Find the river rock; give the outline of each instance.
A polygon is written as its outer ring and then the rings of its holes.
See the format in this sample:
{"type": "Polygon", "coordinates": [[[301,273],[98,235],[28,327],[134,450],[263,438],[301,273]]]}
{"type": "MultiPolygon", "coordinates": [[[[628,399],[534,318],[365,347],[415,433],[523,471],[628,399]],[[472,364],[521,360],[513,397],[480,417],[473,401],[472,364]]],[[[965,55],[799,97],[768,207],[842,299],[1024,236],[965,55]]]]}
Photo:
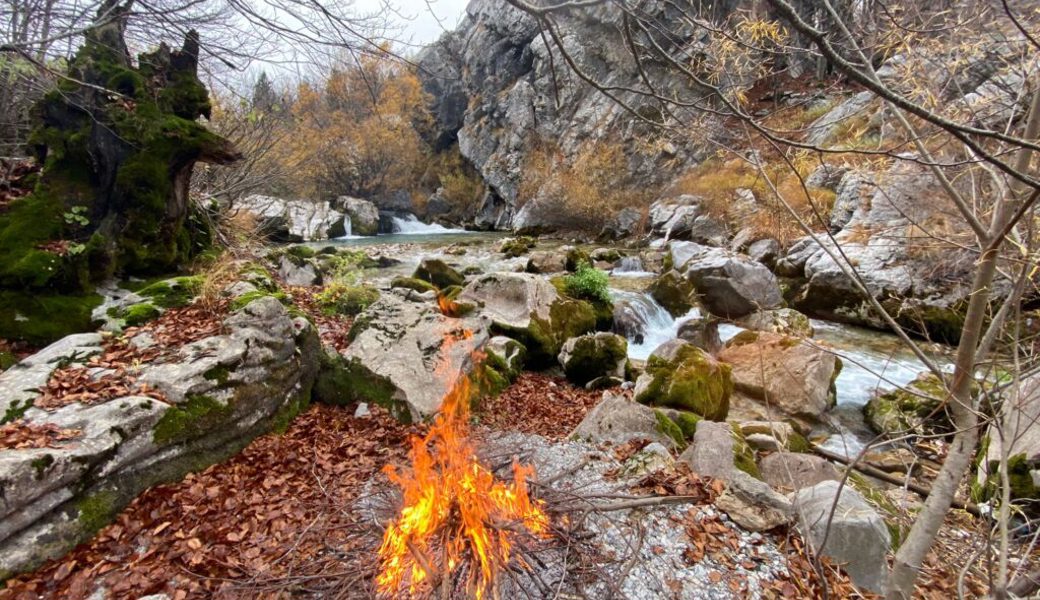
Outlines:
{"type": "Polygon", "coordinates": [[[74,403],[49,411],[27,406],[37,396],[24,385],[48,380],[51,371],[66,362],[75,364],[97,350],[98,335],[88,334],[64,339],[0,375],[0,400],[8,415],[13,407],[28,423],[78,429],[83,433],[74,441],[42,449],[0,450],[0,573],[9,574],[31,569],[48,559],[57,558],[107,525],[141,490],[227,458],[258,435],[289,421],[307,402],[317,366],[318,334],[304,318],[293,319],[276,299],[262,296],[224,320],[224,333],[168,350],[163,362],[145,363],[139,367],[138,381],[164,393],[166,403],[144,396],[119,397],[93,405],[74,403]]]}
{"type": "Polygon", "coordinates": [[[795,494],[793,502],[799,530],[804,538],[810,542],[814,550],[844,565],[845,570],[857,586],[869,592],[880,593],[887,576],[888,568],[886,557],[891,545],[890,535],[883,519],[857,491],[836,481],[824,481],[811,487],[801,489],[795,494]]]}
{"type": "Polygon", "coordinates": [[[614,241],[629,237],[633,235],[642,220],[643,216],[642,212],[632,207],[625,207],[615,215],[607,223],[600,232],[599,236],[600,240],[614,241]]]}
{"type": "Polygon", "coordinates": [[[332,208],[328,202],[304,200],[293,200],[261,195],[252,195],[238,201],[234,207],[256,215],[259,221],[260,229],[266,232],[274,242],[299,242],[324,240],[345,235],[344,213],[332,208]]]}
{"type": "Polygon", "coordinates": [[[814,486],[823,481],[841,481],[841,474],[835,466],[824,458],[815,455],[790,452],[775,452],[764,457],[758,464],[762,479],[772,487],[783,492],[795,491],[805,488],[814,486]]]}
{"type": "Polygon", "coordinates": [[[678,272],[674,270],[669,270],[655,279],[648,291],[652,297],[674,317],[683,316],[696,304],[697,299],[693,284],[678,272]]]}
{"type": "Polygon", "coordinates": [[[807,427],[816,422],[821,415],[834,405],[835,397],[834,381],[840,371],[840,361],[832,354],[795,338],[776,334],[745,331],[732,339],[718,355],[719,360],[730,366],[736,393],[732,402],[733,415],[740,420],[759,420],[794,419],[807,427]]]}
{"type": "Polygon", "coordinates": [[[688,319],[680,324],[677,334],[678,339],[685,341],[711,354],[718,352],[723,347],[718,328],[718,319],[710,317],[696,317],[688,319]]]}
{"type": "Polygon", "coordinates": [[[680,456],[678,460],[687,463],[693,471],[699,475],[725,480],[729,480],[731,476],[736,470],[734,458],[735,448],[735,441],[732,428],[729,423],[702,420],[697,423],[693,441],[680,456]]]}
{"type": "Polygon", "coordinates": [[[635,439],[647,439],[664,445],[669,448],[673,447],[675,442],[660,430],[654,410],[631,400],[620,394],[606,391],[603,395],[601,402],[594,407],[571,434],[570,438],[590,441],[594,443],[605,442],[616,444],[623,444],[635,439]]]}
{"type": "Polygon", "coordinates": [[[569,339],[564,344],[558,357],[559,362],[569,380],[578,385],[584,385],[596,379],[604,377],[624,379],[627,362],[627,340],[620,335],[606,332],[596,332],[569,339]]]}
{"type": "Polygon", "coordinates": [[[521,372],[525,363],[527,351],[523,344],[511,338],[503,336],[495,336],[490,339],[485,346],[484,351],[493,360],[499,361],[502,365],[502,369],[513,381],[521,372]]]}
{"type": "Polygon", "coordinates": [[[442,260],[430,258],[424,258],[420,263],[413,274],[413,277],[430,283],[440,289],[444,289],[452,286],[463,285],[465,278],[461,274],[442,260]]]}
{"type": "Polygon", "coordinates": [[[323,279],[321,274],[312,262],[306,259],[287,253],[281,255],[277,260],[277,269],[278,275],[286,285],[293,286],[302,286],[307,287],[321,285],[323,279]]]}
{"type": "Polygon", "coordinates": [[[995,482],[1004,449],[1003,444],[1007,442],[1008,471],[1012,484],[1012,499],[1027,498],[1032,501],[1040,497],[1040,475],[1037,471],[1040,466],[1040,376],[1032,375],[1021,379],[1017,386],[1006,391],[1001,409],[1004,415],[1000,424],[989,426],[984,438],[986,451],[985,460],[980,461],[977,476],[977,483],[983,486],[981,490],[986,497],[993,491],[986,484],[988,480],[995,482]],[[995,427],[1001,427],[1004,431],[998,431],[995,427]]]}
{"type": "Polygon", "coordinates": [[[768,484],[741,471],[734,470],[729,474],[724,492],[714,501],[717,507],[728,514],[730,518],[745,530],[759,532],[770,530],[780,526],[789,524],[793,518],[793,508],[791,503],[786,497],[772,489],[768,484]]]}
{"type": "Polygon", "coordinates": [[[557,273],[567,271],[567,257],[564,252],[557,250],[542,250],[531,252],[526,267],[527,273],[557,273]]]}
{"type": "Polygon", "coordinates": [[[467,285],[456,300],[476,305],[480,313],[490,319],[493,331],[517,339],[527,348],[529,360],[533,366],[547,366],[555,362],[565,340],[593,331],[596,324],[596,312],[588,302],[562,296],[552,283],[537,275],[516,273],[492,273],[480,276],[467,285]]]}
{"type": "Polygon", "coordinates": [[[747,329],[780,334],[797,337],[813,337],[814,331],[810,319],[805,315],[793,309],[787,308],[776,309],[756,312],[737,320],[736,324],[747,329]]]}
{"type": "Polygon", "coordinates": [[[750,258],[763,264],[771,269],[775,266],[776,262],[781,250],[780,244],[777,240],[770,238],[764,238],[751,243],[747,249],[747,254],[750,258]]]}
{"type": "Polygon", "coordinates": [[[638,402],[652,406],[670,407],[695,413],[708,420],[724,420],[728,414],[730,397],[733,387],[729,366],[717,361],[701,349],[682,340],[670,340],[655,350],[647,361],[644,373],[637,379],[634,396],[638,402]]]}
{"type": "Polygon", "coordinates": [[[362,199],[349,196],[339,196],[332,203],[333,208],[343,213],[349,218],[350,228],[349,234],[364,236],[373,236],[377,234],[379,229],[379,210],[372,202],[362,199]]]}
{"type": "Polygon", "coordinates": [[[678,271],[694,286],[703,305],[709,312],[727,318],[738,318],[759,310],[777,308],[783,301],[777,280],[768,268],[746,256],[718,248],[713,248],[690,242],[672,242],[669,247],[671,252],[673,267],[678,271]]]}
{"type": "Polygon", "coordinates": [[[642,344],[649,326],[643,311],[636,302],[628,299],[620,299],[614,302],[612,331],[637,344],[642,344]]]}
{"type": "MultiPolygon", "coordinates": [[[[434,302],[415,297],[411,291],[394,289],[384,293],[358,316],[351,331],[353,341],[342,354],[335,353],[328,359],[331,363],[320,375],[315,393],[323,401],[340,404],[367,402],[384,406],[400,419],[417,421],[435,414],[450,390],[465,376],[478,383],[488,375],[479,352],[490,338],[487,320],[475,317],[455,318],[444,316],[434,302]]],[[[496,379],[505,377],[495,372],[496,379]]]]}

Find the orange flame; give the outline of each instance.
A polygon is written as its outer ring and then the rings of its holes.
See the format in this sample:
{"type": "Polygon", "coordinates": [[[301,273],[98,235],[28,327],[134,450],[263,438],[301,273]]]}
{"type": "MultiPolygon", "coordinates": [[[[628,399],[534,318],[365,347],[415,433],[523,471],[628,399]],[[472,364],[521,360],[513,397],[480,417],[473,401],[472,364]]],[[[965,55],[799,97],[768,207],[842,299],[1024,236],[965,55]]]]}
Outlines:
{"type": "MultiPolygon", "coordinates": [[[[517,535],[524,530],[543,536],[550,523],[540,504],[529,497],[525,479],[534,475],[534,469],[514,462],[512,484],[496,481],[493,474],[478,462],[473,444],[468,438],[470,379],[463,374],[445,397],[442,409],[425,437],[411,439],[411,468],[401,473],[389,465],[383,470],[403,492],[403,507],[399,516],[387,527],[379,553],[381,569],[376,582],[383,597],[394,597],[405,588],[412,594],[431,590],[446,579],[468,558],[475,567],[468,584],[469,591],[479,600],[494,586],[496,575],[508,565],[517,535]]],[[[448,370],[447,363],[442,363],[440,371],[448,370]]],[[[461,338],[471,337],[471,332],[465,331],[461,338]]],[[[448,339],[448,347],[460,338],[448,339]]]]}

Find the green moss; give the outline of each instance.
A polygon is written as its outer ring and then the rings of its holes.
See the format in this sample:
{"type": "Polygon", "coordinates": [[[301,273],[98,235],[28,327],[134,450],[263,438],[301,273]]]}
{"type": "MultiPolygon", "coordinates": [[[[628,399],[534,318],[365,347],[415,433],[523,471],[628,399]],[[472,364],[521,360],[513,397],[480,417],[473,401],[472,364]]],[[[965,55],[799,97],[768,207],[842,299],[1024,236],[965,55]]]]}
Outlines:
{"type": "Polygon", "coordinates": [[[96,294],[80,295],[54,295],[10,290],[0,291],[0,338],[11,340],[22,340],[34,345],[45,345],[70,334],[93,330],[92,310],[102,303],[102,297],[96,294]]]}
{"type": "Polygon", "coordinates": [[[585,335],[576,339],[564,368],[564,372],[568,379],[574,383],[582,386],[595,379],[609,375],[616,375],[617,367],[627,358],[627,341],[619,335],[585,335]]]}
{"type": "Polygon", "coordinates": [[[868,424],[878,432],[893,435],[901,435],[907,432],[949,432],[952,426],[941,405],[946,396],[945,386],[934,374],[924,373],[908,384],[905,389],[897,389],[872,397],[863,408],[863,414],[868,424]]]}
{"type": "Polygon", "coordinates": [[[271,423],[271,430],[279,434],[283,434],[287,431],[293,420],[309,406],[312,395],[313,381],[304,389],[297,392],[273,415],[271,423]]]}
{"type": "Polygon", "coordinates": [[[203,373],[203,378],[209,381],[215,381],[220,386],[226,385],[230,378],[231,370],[226,366],[222,365],[218,365],[208,370],[203,373]]]}
{"type": "Polygon", "coordinates": [[[587,252],[579,248],[574,247],[567,250],[565,260],[565,267],[568,271],[577,272],[584,266],[591,268],[592,260],[587,252]]]}
{"type": "Polygon", "coordinates": [[[528,236],[519,236],[519,237],[508,239],[503,242],[499,249],[507,258],[515,258],[527,254],[529,250],[536,246],[536,242],[535,238],[528,236]]]}
{"type": "Polygon", "coordinates": [[[739,427],[731,426],[731,430],[734,441],[733,451],[734,453],[734,466],[738,469],[756,478],[761,479],[761,475],[757,466],[754,450],[748,445],[739,427]]]}
{"type": "Polygon", "coordinates": [[[667,406],[695,413],[708,420],[723,421],[728,413],[730,397],[733,387],[729,365],[717,362],[699,348],[689,345],[680,349],[673,360],[669,361],[657,356],[651,356],[646,365],[646,373],[652,376],[652,382],[635,398],[639,402],[653,406],[667,406]]]}
{"type": "Polygon", "coordinates": [[[161,310],[150,302],[145,302],[132,305],[126,308],[122,313],[121,317],[128,326],[139,326],[161,315],[161,310]]]}
{"type": "Polygon", "coordinates": [[[256,290],[244,294],[232,300],[229,304],[229,308],[233,313],[241,310],[256,300],[261,298],[272,297],[276,299],[284,305],[292,305],[292,299],[289,295],[282,291],[270,292],[263,290],[256,290]]]}
{"type": "Polygon", "coordinates": [[[695,413],[680,411],[674,420],[686,439],[693,439],[696,431],[697,424],[704,419],[695,413]]]}
{"type": "Polygon", "coordinates": [[[335,405],[349,405],[360,402],[372,403],[388,409],[403,421],[410,421],[410,412],[394,397],[398,389],[389,380],[372,372],[357,361],[348,361],[338,354],[332,355],[323,352],[320,357],[320,367],[313,393],[315,401],[335,405]]]}
{"type": "Polygon", "coordinates": [[[657,423],[656,427],[659,432],[671,439],[680,451],[686,448],[687,444],[687,438],[682,430],[677,423],[661,410],[654,410],[655,419],[657,423]]]}
{"type": "Polygon", "coordinates": [[[651,285],[648,291],[652,297],[674,317],[682,316],[693,308],[696,296],[693,285],[684,277],[675,271],[669,270],[658,277],[651,285]]]}
{"type": "Polygon", "coordinates": [[[788,451],[798,453],[811,453],[812,447],[808,439],[796,431],[792,431],[788,436],[786,447],[788,451]]]}
{"type": "Polygon", "coordinates": [[[35,478],[38,480],[42,479],[46,471],[55,461],[53,455],[49,454],[44,455],[35,459],[30,463],[35,472],[35,478]]]}
{"type": "MultiPolygon", "coordinates": [[[[1040,491],[1034,483],[1030,471],[1034,469],[1024,454],[1017,454],[1009,457],[1007,467],[1008,480],[1010,487],[1010,496],[1012,501],[1023,500],[1040,501],[1040,491]]],[[[989,462],[987,471],[989,475],[980,486],[977,482],[971,491],[974,498],[978,503],[1000,498],[1000,460],[994,460],[989,462]]]]}
{"type": "Polygon", "coordinates": [[[18,360],[16,356],[12,352],[5,350],[0,351],[0,371],[4,371],[17,364],[18,360]]]}
{"type": "Polygon", "coordinates": [[[286,255],[305,260],[307,259],[314,258],[318,253],[315,249],[309,246],[300,245],[289,246],[285,251],[286,255]]]}
{"type": "Polygon", "coordinates": [[[412,277],[402,277],[404,276],[394,278],[391,283],[391,288],[399,288],[410,289],[420,293],[423,293],[429,291],[436,291],[437,287],[430,283],[424,280],[412,277]]]}
{"type": "Polygon", "coordinates": [[[75,505],[79,527],[86,535],[92,535],[96,533],[113,520],[121,508],[118,495],[115,491],[97,491],[78,500],[75,505]]]}
{"type": "Polygon", "coordinates": [[[156,444],[165,445],[183,442],[197,437],[217,427],[221,423],[231,416],[232,411],[231,407],[209,396],[189,394],[183,404],[170,407],[156,425],[153,431],[153,438],[156,444]]]}
{"type": "Polygon", "coordinates": [[[151,299],[154,304],[163,308],[173,308],[187,306],[201,290],[204,280],[203,276],[183,276],[156,282],[139,290],[137,294],[151,299]]]}
{"type": "Polygon", "coordinates": [[[2,419],[0,419],[0,426],[16,420],[22,418],[28,409],[33,406],[33,401],[30,399],[22,401],[13,400],[5,412],[2,419]]]}
{"type": "Polygon", "coordinates": [[[379,299],[379,291],[371,286],[363,285],[348,285],[340,283],[334,283],[325,286],[315,297],[324,312],[329,315],[338,314],[354,316],[359,314],[379,299]]]}

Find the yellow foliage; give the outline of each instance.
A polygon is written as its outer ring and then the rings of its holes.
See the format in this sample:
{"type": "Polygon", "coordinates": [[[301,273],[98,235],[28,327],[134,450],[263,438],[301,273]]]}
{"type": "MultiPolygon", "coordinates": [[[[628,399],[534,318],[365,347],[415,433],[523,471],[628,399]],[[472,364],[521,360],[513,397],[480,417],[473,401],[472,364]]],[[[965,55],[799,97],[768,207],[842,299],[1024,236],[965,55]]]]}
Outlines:
{"type": "Polygon", "coordinates": [[[583,145],[570,163],[566,161],[561,151],[554,144],[542,143],[529,152],[526,158],[518,194],[522,203],[537,198],[545,205],[542,211],[551,216],[556,226],[567,229],[598,231],[614,213],[626,207],[643,207],[648,205],[652,190],[636,187],[630,178],[627,157],[619,144],[599,141],[590,141],[583,145]]]}
{"type": "Polygon", "coordinates": [[[773,163],[760,170],[746,161],[738,158],[727,160],[711,159],[692,169],[673,184],[672,193],[699,196],[706,213],[730,224],[736,229],[750,226],[760,235],[773,237],[784,243],[805,235],[798,222],[798,217],[814,229],[824,229],[835,199],[834,191],[804,186],[804,180],[815,165],[806,154],[793,157],[790,166],[785,162],[773,163]],[[748,189],[754,194],[756,205],[751,211],[737,201],[739,189],[748,189]]]}

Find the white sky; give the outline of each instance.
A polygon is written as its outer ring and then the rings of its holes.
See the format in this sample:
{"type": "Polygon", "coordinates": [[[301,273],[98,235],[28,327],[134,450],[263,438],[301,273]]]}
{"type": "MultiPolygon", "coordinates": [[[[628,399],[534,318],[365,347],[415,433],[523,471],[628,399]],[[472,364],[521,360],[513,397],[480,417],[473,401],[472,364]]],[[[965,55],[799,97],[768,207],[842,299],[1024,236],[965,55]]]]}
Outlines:
{"type": "Polygon", "coordinates": [[[355,8],[361,13],[381,12],[387,3],[396,10],[389,11],[388,18],[402,28],[402,38],[414,44],[427,44],[434,41],[443,33],[444,29],[453,30],[464,14],[468,0],[355,0],[355,8]]]}

